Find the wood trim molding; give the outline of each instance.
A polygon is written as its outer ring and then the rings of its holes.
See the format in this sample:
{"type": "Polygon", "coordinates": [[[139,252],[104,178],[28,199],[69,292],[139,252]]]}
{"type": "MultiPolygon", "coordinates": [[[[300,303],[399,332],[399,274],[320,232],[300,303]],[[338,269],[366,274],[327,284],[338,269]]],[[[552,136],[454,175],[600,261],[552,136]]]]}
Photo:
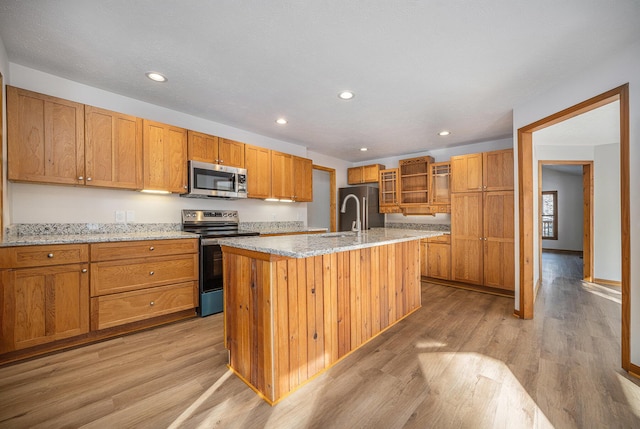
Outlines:
{"type": "Polygon", "coordinates": [[[318,170],[328,172],[330,175],[330,211],[331,215],[330,220],[330,232],[337,232],[337,205],[336,198],[337,200],[336,177],[336,170],[332,168],[326,167],[321,166],[313,164],[312,168],[318,170]]]}
{"type": "Polygon", "coordinates": [[[631,239],[630,234],[630,219],[629,146],[630,142],[629,123],[629,91],[627,83],[518,129],[518,168],[519,210],[520,290],[519,314],[526,319],[532,318],[534,313],[533,262],[534,251],[533,242],[533,226],[535,221],[533,210],[533,132],[537,131],[615,101],[620,100],[620,169],[621,191],[621,230],[622,278],[621,283],[622,295],[621,360],[623,369],[630,371],[632,367],[630,360],[630,250],[631,239]]]}
{"type": "Polygon", "coordinates": [[[594,283],[607,285],[609,286],[620,287],[622,283],[621,281],[610,280],[598,278],[594,278],[592,282],[594,283]]]}

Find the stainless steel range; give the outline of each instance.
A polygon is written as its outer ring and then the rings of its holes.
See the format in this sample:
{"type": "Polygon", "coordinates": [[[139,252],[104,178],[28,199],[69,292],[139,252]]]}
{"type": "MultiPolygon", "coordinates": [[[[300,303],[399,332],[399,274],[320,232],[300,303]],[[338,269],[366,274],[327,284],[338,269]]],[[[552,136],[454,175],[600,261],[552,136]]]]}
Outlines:
{"type": "Polygon", "coordinates": [[[255,232],[239,232],[239,220],[237,211],[223,210],[182,210],[182,229],[186,232],[197,233],[200,237],[199,291],[200,299],[198,314],[203,317],[223,311],[223,294],[224,288],[222,266],[222,251],[218,242],[218,238],[244,236],[254,236],[259,234],[255,232]]]}

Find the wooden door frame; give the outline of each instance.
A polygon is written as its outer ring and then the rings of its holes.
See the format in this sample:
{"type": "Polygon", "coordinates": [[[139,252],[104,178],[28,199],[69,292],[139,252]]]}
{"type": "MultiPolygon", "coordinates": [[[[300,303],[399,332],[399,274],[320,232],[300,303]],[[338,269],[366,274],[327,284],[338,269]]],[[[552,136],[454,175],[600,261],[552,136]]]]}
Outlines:
{"type": "MultiPolygon", "coordinates": [[[[539,212],[542,205],[542,169],[544,165],[578,165],[582,167],[583,208],[583,242],[582,246],[583,254],[583,279],[589,282],[593,281],[594,275],[594,219],[593,188],[594,172],[593,167],[594,161],[545,160],[544,160],[538,160],[538,202],[539,212]]],[[[542,279],[542,217],[538,215],[539,269],[539,278],[542,279]]],[[[538,294],[536,289],[534,297],[538,294]]]]}
{"type": "Polygon", "coordinates": [[[330,232],[336,232],[337,207],[336,204],[337,197],[336,196],[336,170],[332,168],[326,167],[321,166],[313,164],[311,168],[321,171],[328,172],[330,176],[330,232]]]}
{"type": "Polygon", "coordinates": [[[629,84],[627,83],[518,129],[517,140],[518,148],[519,232],[520,296],[519,309],[515,313],[519,318],[532,319],[534,314],[533,261],[534,252],[533,229],[534,223],[533,200],[534,196],[533,183],[533,132],[537,131],[618,100],[620,105],[620,174],[621,196],[621,257],[622,261],[621,282],[622,299],[621,354],[622,369],[640,374],[640,367],[630,364],[630,267],[630,183],[629,148],[630,144],[629,125],[629,84]]]}

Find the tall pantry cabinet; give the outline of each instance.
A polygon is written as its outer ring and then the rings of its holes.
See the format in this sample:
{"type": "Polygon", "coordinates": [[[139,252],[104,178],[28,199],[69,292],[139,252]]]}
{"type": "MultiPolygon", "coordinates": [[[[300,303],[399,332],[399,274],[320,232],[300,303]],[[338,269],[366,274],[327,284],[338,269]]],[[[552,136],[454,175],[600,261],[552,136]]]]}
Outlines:
{"type": "Polygon", "coordinates": [[[469,155],[455,156],[451,158],[452,177],[451,189],[452,271],[452,280],[507,290],[514,290],[515,275],[514,268],[514,210],[513,149],[508,149],[469,155]]]}

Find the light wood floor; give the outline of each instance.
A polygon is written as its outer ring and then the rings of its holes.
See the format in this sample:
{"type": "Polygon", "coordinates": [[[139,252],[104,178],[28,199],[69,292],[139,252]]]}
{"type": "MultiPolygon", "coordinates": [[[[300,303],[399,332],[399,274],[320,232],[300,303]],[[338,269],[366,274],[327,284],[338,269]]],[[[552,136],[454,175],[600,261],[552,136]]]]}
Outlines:
{"type": "Polygon", "coordinates": [[[272,408],[225,368],[226,353],[222,345],[222,320],[220,315],[192,320],[21,363],[0,368],[0,428],[75,427],[108,428],[453,428],[640,428],[640,383],[620,370],[620,307],[618,290],[579,282],[580,261],[569,255],[544,254],[544,281],[536,303],[536,318],[529,322],[513,318],[513,299],[423,283],[422,308],[272,408]]]}

